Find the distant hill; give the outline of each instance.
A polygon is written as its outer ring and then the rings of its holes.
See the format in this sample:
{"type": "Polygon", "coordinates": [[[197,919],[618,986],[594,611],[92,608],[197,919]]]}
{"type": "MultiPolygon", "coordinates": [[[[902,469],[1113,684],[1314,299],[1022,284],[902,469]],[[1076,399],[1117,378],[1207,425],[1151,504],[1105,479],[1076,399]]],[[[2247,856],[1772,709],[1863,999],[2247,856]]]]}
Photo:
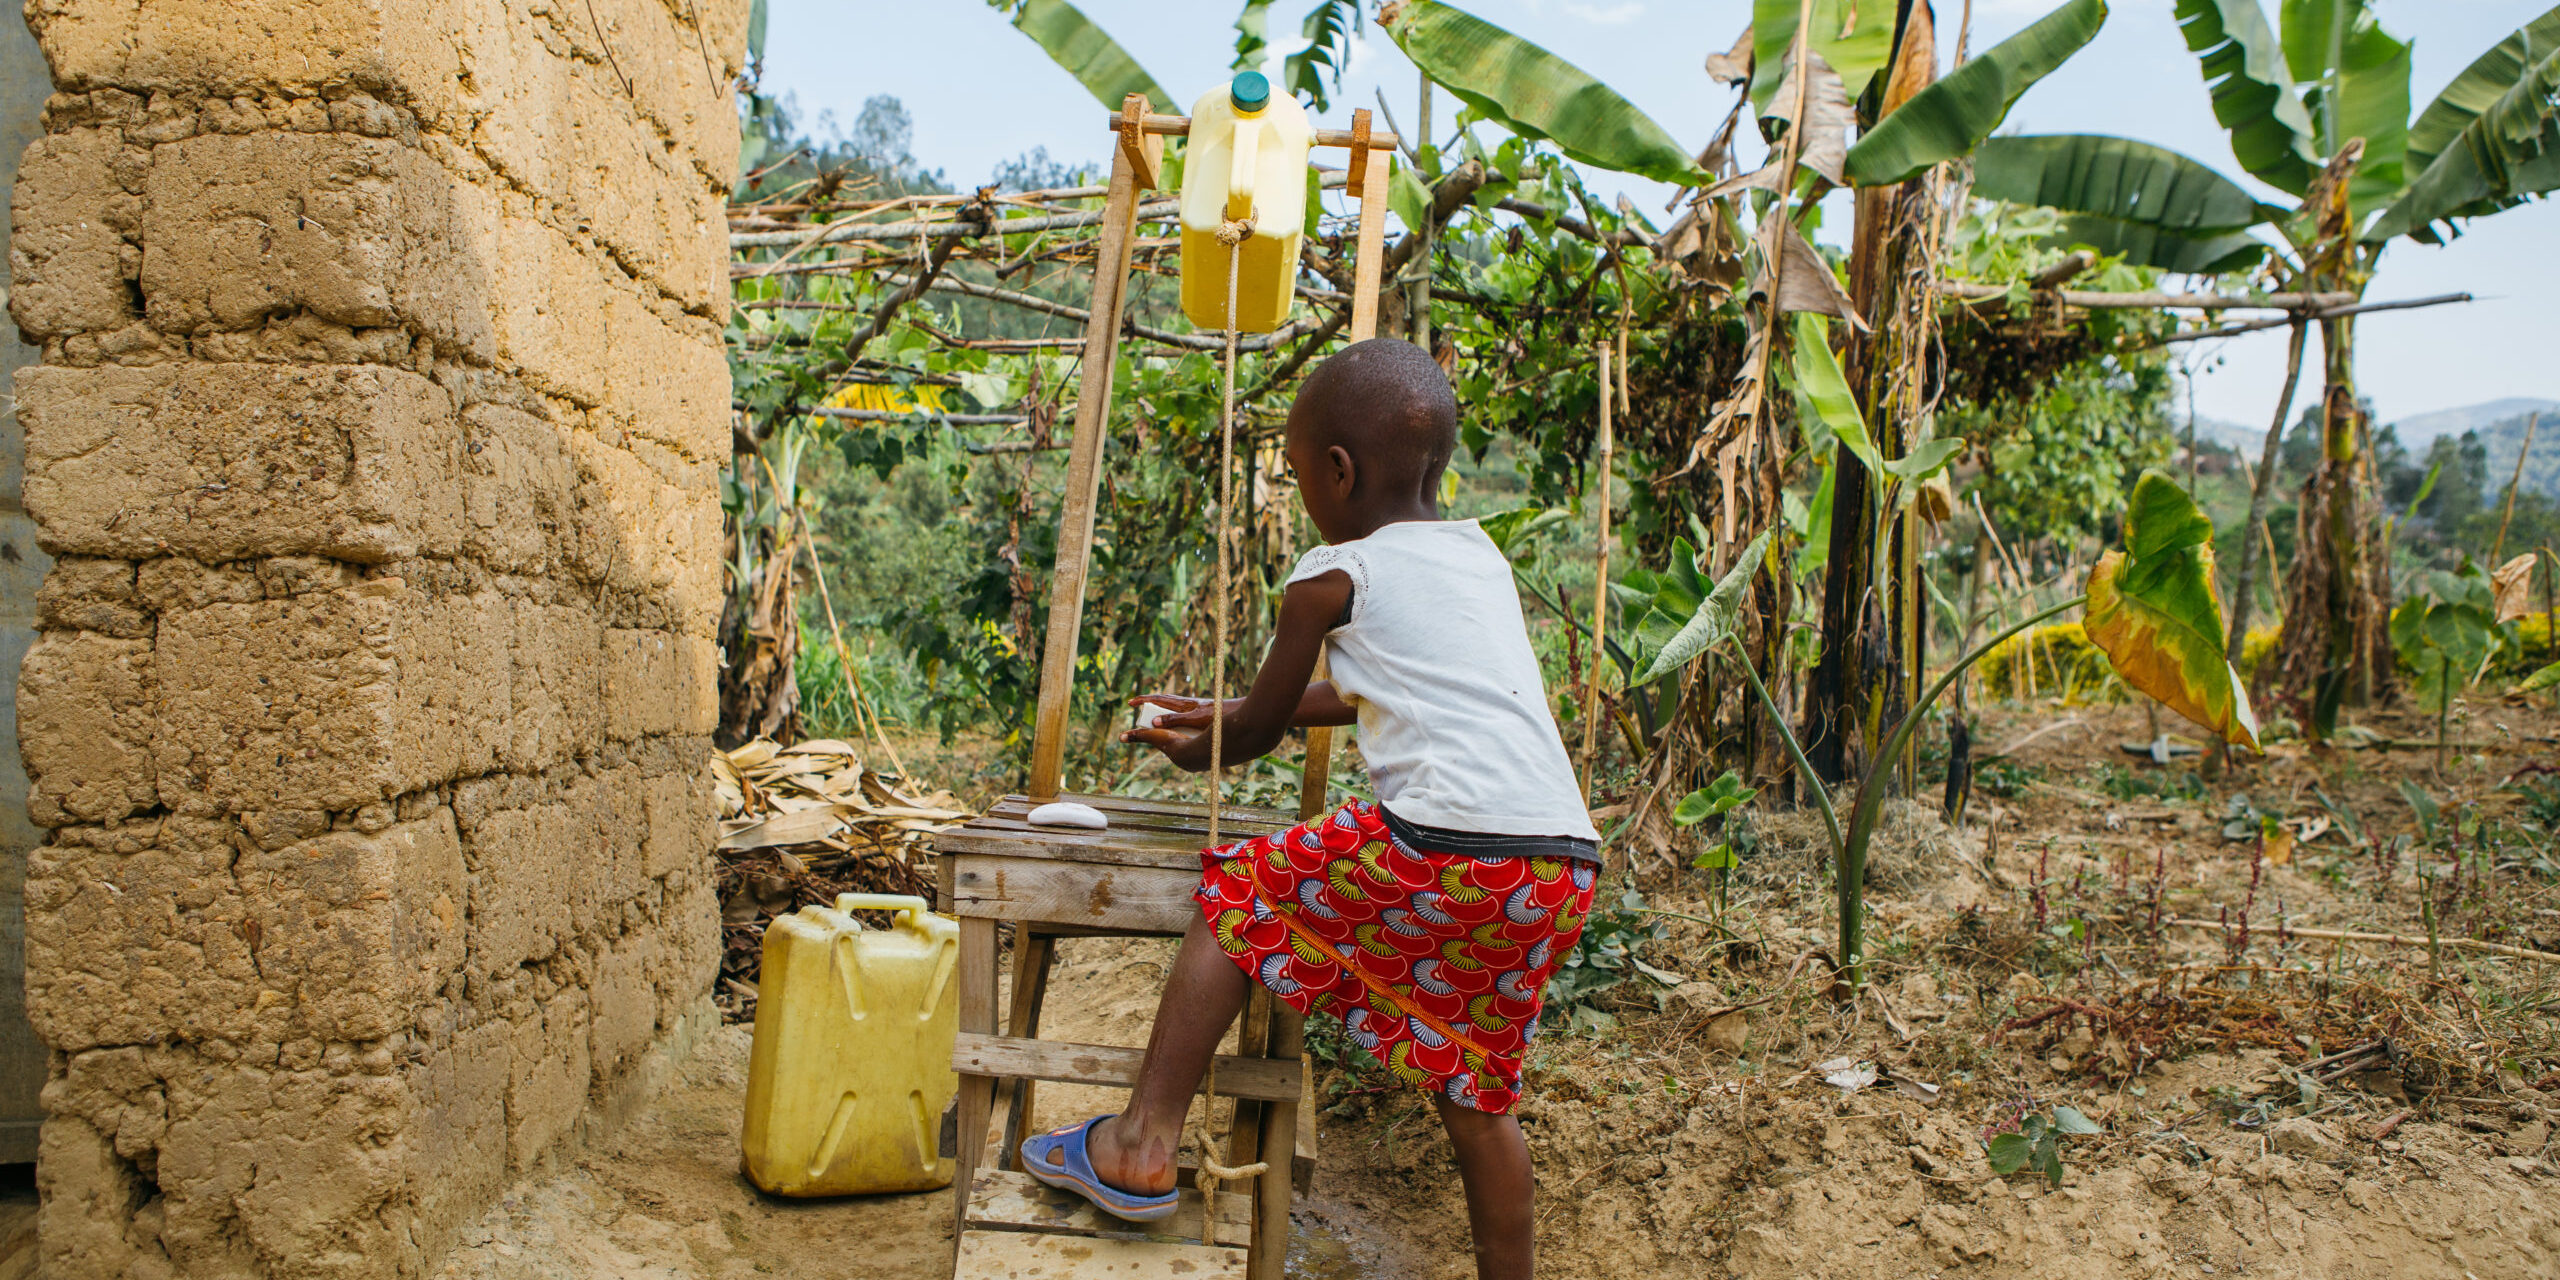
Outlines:
{"type": "MultiPolygon", "coordinates": [[[[2242,453],[2254,464],[2260,453],[2264,439],[2264,429],[2200,415],[2196,419],[2197,435],[2202,439],[2242,453]]],[[[2172,427],[2182,440],[2186,432],[2185,417],[2172,413],[2172,427]]]]}
{"type": "MultiPolygon", "coordinates": [[[[2560,401],[2531,398],[2508,398],[2404,417],[2394,422],[2400,442],[2414,453],[2423,454],[2428,443],[2441,436],[2457,436],[2467,430],[2478,430],[2513,420],[2518,440],[2521,436],[2524,417],[2539,409],[2548,418],[2560,414],[2560,401]]],[[[2494,446],[2490,455],[2502,486],[2514,462],[2515,442],[2509,442],[2502,456],[2494,446]]],[[[2538,458],[2543,450],[2539,432],[2535,451],[2538,458]]]]}
{"type": "Polygon", "coordinates": [[[2534,432],[2530,457],[2526,460],[2521,489],[2560,499],[2560,405],[2547,402],[2509,401],[2528,405],[2526,410],[2504,418],[2463,429],[2476,430],[2485,449],[2488,466],[2486,489],[2492,495],[2502,496],[2510,478],[2514,475],[2518,450],[2522,446],[2529,416],[2538,402],[2544,406],[2540,423],[2534,432]]]}

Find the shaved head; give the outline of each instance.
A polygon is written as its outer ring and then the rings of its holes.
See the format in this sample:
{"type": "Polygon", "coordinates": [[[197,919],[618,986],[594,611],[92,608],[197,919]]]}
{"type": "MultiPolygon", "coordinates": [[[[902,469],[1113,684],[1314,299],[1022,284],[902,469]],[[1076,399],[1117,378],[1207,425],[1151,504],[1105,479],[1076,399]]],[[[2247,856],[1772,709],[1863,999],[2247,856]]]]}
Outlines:
{"type": "Polygon", "coordinates": [[[1322,362],[1304,382],[1290,414],[1290,433],[1301,434],[1319,449],[1341,446],[1359,463],[1362,486],[1382,495],[1434,494],[1455,447],[1457,407],[1453,391],[1438,364],[1421,348],[1403,340],[1379,338],[1355,343],[1322,362]]]}

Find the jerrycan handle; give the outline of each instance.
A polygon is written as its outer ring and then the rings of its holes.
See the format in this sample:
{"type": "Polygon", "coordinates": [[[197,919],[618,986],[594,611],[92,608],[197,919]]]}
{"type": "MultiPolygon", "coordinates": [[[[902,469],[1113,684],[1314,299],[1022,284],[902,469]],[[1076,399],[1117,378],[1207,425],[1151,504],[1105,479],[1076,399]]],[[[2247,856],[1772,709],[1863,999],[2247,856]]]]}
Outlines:
{"type": "Polygon", "coordinates": [[[1234,132],[1231,137],[1231,161],[1225,215],[1228,220],[1239,220],[1251,216],[1258,168],[1258,146],[1263,132],[1258,119],[1268,104],[1270,91],[1268,81],[1261,73],[1248,71],[1237,75],[1231,83],[1230,101],[1237,114],[1234,132]]]}
{"type": "Polygon", "coordinates": [[[921,896],[874,893],[845,893],[838,895],[835,905],[836,910],[847,913],[857,910],[869,909],[902,911],[917,916],[927,915],[931,907],[921,896]]]}

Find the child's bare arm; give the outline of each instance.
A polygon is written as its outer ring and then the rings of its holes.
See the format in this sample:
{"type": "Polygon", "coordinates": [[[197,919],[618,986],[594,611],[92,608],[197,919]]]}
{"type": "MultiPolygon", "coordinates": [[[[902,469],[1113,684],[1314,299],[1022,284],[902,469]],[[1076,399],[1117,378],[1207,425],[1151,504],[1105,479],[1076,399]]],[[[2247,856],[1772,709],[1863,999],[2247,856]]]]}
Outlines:
{"type": "MultiPolygon", "coordinates": [[[[1271,751],[1294,724],[1350,724],[1357,717],[1330,685],[1309,683],[1326,634],[1339,624],[1352,596],[1349,575],[1336,571],[1291,584],[1284,592],[1272,644],[1249,692],[1241,699],[1228,702],[1224,715],[1224,761],[1229,765],[1247,762],[1271,751]]],[[[1205,703],[1184,704],[1165,695],[1143,695],[1138,700],[1176,709],[1151,727],[1124,732],[1123,741],[1156,747],[1180,768],[1197,773],[1210,767],[1209,709],[1205,703]]]]}

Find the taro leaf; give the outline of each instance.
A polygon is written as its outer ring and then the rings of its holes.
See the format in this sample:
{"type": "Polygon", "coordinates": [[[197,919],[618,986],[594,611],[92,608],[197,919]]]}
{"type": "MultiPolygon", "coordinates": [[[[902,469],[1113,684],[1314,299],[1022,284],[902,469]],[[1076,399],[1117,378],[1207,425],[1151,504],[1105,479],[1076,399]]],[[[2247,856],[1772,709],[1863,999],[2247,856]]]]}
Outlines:
{"type": "Polygon", "coordinates": [[[2560,663],[2554,663],[2536,670],[2525,678],[2517,687],[2518,692],[2537,692],[2560,684],[2560,663]]]}
{"type": "MultiPolygon", "coordinates": [[[[1811,51],[1830,64],[1843,80],[1847,98],[1861,98],[1871,80],[1891,62],[1896,6],[1869,0],[1813,0],[1811,51]]],[[[1764,112],[1780,97],[1780,87],[1792,67],[1800,0],[1755,0],[1750,38],[1754,56],[1750,97],[1755,111],[1764,112]]]]}
{"type": "Polygon", "coordinates": [[[1762,570],[1771,534],[1765,529],[1749,543],[1679,631],[1666,640],[1647,667],[1632,683],[1644,684],[1681,667],[1704,651],[1731,638],[1753,576],[1762,570]]]}
{"type": "Polygon", "coordinates": [[[1748,802],[1758,794],[1756,789],[1743,786],[1736,771],[1727,770],[1706,787],[1691,792],[1679,802],[1674,811],[1673,820],[1677,825],[1690,826],[1727,812],[1748,802]]]}
{"type": "Polygon", "coordinates": [[[1118,111],[1127,93],[1144,93],[1154,112],[1176,111],[1174,100],[1119,43],[1067,0],[1027,0],[1013,17],[1013,25],[1027,35],[1109,108],[1118,111]]]}
{"type": "Polygon", "coordinates": [[[1858,186],[1888,185],[1909,180],[1935,164],[1967,155],[1997,129],[2019,97],[2094,39],[2107,16],[2105,0],[2068,0],[2046,16],[1970,60],[1919,92],[1865,133],[1847,156],[1847,177],[1858,186]]]}
{"type": "Polygon", "coordinates": [[[1560,510],[1525,507],[1478,518],[1477,524],[1499,550],[1508,556],[1530,536],[1569,518],[1568,513],[1560,510]]]}
{"type": "Polygon", "coordinates": [[[2157,470],[2146,470],[2134,487],[2124,520],[2125,550],[2108,552],[2090,572],[2084,624],[2088,637],[2104,651],[2117,674],[2133,687],[2231,742],[2257,748],[2259,731],[2240,678],[2225,658],[2225,629],[2212,575],[2212,524],[2177,483],[2157,470]]]}
{"type": "Polygon", "coordinates": [[[2313,149],[2314,127],[2290,81],[2282,50],[2258,0],[2176,0],[2175,16],[2208,84],[2215,116],[2229,133],[2233,152],[2244,170],[2288,194],[2302,195],[2321,170],[2320,158],[2313,149]]]}
{"type": "Polygon", "coordinates": [[[1691,152],[1615,90],[1540,46],[1438,0],[1413,0],[1381,14],[1383,26],[1416,66],[1471,107],[1526,139],[1550,139],[1571,159],[1602,168],[1638,174],[1678,186],[1709,186],[1714,178],[1692,163],[1691,152]]]}
{"type": "Polygon", "coordinates": [[[2065,1105],[2055,1107],[2054,1117],[2056,1128],[2063,1133],[2082,1135],[2094,1135],[2104,1133],[2103,1128],[2089,1119],[2078,1109],[2065,1105]]]}
{"type": "Polygon", "coordinates": [[[2002,1133],[1992,1137],[1987,1145],[1987,1161],[1996,1174],[2008,1175],[2025,1166],[2033,1145],[2026,1136],[2020,1133],[2002,1133]]]}

